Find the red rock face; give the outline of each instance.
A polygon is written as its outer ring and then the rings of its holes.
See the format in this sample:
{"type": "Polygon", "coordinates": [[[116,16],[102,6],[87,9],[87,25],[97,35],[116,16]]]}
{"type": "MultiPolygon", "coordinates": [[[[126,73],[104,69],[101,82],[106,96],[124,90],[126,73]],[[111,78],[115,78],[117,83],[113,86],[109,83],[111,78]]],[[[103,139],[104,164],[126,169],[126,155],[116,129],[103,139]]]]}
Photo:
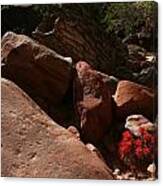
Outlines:
{"type": "Polygon", "coordinates": [[[80,118],[81,134],[85,142],[89,142],[96,143],[100,142],[112,121],[112,102],[111,93],[107,85],[104,83],[103,78],[100,73],[92,69],[90,65],[85,62],[81,61],[76,64],[76,66],[77,76],[75,80],[75,97],[76,109],[78,114],[80,118]]]}
{"type": "Polygon", "coordinates": [[[148,118],[153,120],[155,115],[155,107],[156,97],[154,93],[151,89],[149,89],[144,86],[128,81],[120,81],[118,84],[115,96],[115,101],[117,105],[117,118],[125,120],[127,116],[134,114],[141,114],[147,117],[148,118]]]}
{"type": "Polygon", "coordinates": [[[71,77],[71,65],[66,58],[61,56],[55,52],[42,45],[41,45],[30,38],[24,35],[18,35],[12,32],[8,32],[3,36],[2,41],[2,60],[4,64],[2,71],[2,76],[6,78],[11,80],[17,84],[24,90],[36,101],[40,103],[44,102],[49,105],[55,105],[61,102],[69,86],[70,81],[71,77]]]}
{"type": "Polygon", "coordinates": [[[56,123],[43,112],[21,89],[11,82],[3,79],[2,82],[2,128],[1,137],[2,135],[1,174],[4,177],[36,177],[78,179],[113,179],[111,171],[104,162],[98,157],[96,153],[92,152],[73,134],[56,123]]]}

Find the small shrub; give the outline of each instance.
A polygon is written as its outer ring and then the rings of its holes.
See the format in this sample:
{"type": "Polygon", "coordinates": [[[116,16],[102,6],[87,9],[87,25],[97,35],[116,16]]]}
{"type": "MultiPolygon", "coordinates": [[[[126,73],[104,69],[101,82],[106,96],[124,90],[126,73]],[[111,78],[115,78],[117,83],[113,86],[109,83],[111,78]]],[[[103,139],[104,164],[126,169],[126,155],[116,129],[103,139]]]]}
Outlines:
{"type": "Polygon", "coordinates": [[[154,161],[154,154],[156,146],[156,138],[154,133],[150,133],[145,130],[142,128],[140,128],[140,133],[142,134],[138,137],[134,136],[131,132],[127,130],[122,133],[122,138],[118,145],[118,150],[120,159],[129,167],[134,165],[136,167],[140,168],[144,168],[154,161]]]}
{"type": "Polygon", "coordinates": [[[109,3],[106,10],[106,14],[104,19],[103,21],[107,26],[107,31],[109,32],[113,32],[119,35],[119,36],[124,37],[130,34],[130,33],[134,33],[139,32],[143,30],[146,32],[150,32],[157,28],[157,3],[156,3],[152,1],[145,1],[143,2],[115,3],[109,3]]]}

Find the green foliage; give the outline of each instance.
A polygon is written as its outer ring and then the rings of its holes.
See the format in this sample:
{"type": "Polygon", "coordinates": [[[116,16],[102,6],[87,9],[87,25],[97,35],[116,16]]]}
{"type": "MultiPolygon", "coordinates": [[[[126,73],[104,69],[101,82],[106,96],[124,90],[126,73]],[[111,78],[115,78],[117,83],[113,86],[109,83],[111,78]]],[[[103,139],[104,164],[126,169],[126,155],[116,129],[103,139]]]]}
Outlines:
{"type": "Polygon", "coordinates": [[[59,15],[63,14],[68,16],[69,17],[75,17],[77,21],[79,17],[87,17],[87,19],[93,20],[98,24],[100,24],[101,20],[102,10],[103,3],[98,3],[93,4],[88,3],[86,4],[81,3],[77,4],[45,4],[31,5],[25,6],[17,5],[2,5],[1,7],[2,23],[2,35],[9,30],[14,32],[19,33],[30,35],[30,34],[42,21],[43,20],[51,20],[51,18],[56,17],[59,15]]]}
{"type": "Polygon", "coordinates": [[[133,33],[141,31],[144,29],[144,31],[150,31],[156,26],[157,22],[157,3],[156,3],[152,1],[146,1],[140,2],[139,0],[139,2],[119,3],[108,3],[108,4],[105,17],[102,21],[106,24],[107,28],[106,28],[108,32],[112,32],[116,33],[123,32],[125,36],[129,34],[129,33],[133,33]]]}
{"type": "Polygon", "coordinates": [[[61,8],[62,5],[60,4],[47,4],[43,5],[39,4],[41,5],[33,5],[32,8],[36,13],[37,11],[37,14],[43,18],[46,17],[52,16],[56,11],[57,10],[60,8],[61,8]]]}
{"type": "Polygon", "coordinates": [[[147,32],[151,32],[155,28],[157,28],[157,3],[150,1],[142,1],[137,2],[121,2],[117,3],[113,2],[107,3],[89,3],[85,4],[81,3],[77,4],[49,4],[31,5],[28,7],[21,7],[9,5],[5,5],[1,6],[2,20],[2,34],[9,30],[9,29],[15,31],[19,33],[24,33],[28,35],[36,26],[38,26],[42,19],[51,18],[54,14],[61,13],[73,16],[77,19],[82,15],[88,19],[94,20],[96,24],[100,24],[107,32],[119,34],[122,33],[122,38],[126,36],[130,33],[135,33],[140,31],[143,29],[147,32]],[[22,12],[20,12],[22,8],[22,12]]]}

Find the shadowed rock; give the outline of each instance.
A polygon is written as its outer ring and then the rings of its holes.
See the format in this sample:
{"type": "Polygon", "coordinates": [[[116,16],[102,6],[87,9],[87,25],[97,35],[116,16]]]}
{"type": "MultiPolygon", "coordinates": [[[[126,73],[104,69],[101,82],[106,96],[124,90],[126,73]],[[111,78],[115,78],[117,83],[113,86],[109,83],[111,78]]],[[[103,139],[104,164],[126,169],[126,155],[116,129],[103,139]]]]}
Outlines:
{"type": "Polygon", "coordinates": [[[3,64],[2,71],[2,76],[13,81],[17,84],[24,90],[36,101],[40,104],[43,102],[46,102],[42,105],[48,104],[46,105],[55,105],[62,101],[63,97],[67,90],[70,82],[71,76],[71,65],[72,59],[70,58],[64,57],[51,50],[44,46],[39,44],[25,35],[18,35],[12,32],[8,32],[3,36],[2,41],[2,60],[3,64]]]}

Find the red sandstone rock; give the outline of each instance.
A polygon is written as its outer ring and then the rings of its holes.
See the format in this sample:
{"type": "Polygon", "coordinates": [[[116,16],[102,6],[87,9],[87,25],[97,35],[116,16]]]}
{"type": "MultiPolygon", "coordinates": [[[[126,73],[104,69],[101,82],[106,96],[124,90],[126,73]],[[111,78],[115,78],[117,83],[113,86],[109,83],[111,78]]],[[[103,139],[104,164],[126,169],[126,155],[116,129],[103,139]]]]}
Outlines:
{"type": "Polygon", "coordinates": [[[154,92],[150,89],[144,86],[128,81],[120,81],[118,84],[115,96],[115,101],[117,105],[117,118],[125,120],[127,116],[134,114],[141,114],[152,120],[154,119],[156,110],[155,111],[156,105],[156,97],[154,92]]]}
{"type": "Polygon", "coordinates": [[[2,134],[1,175],[4,177],[36,177],[59,178],[69,178],[99,179],[113,179],[111,171],[101,159],[94,153],[87,149],[85,145],[77,139],[74,135],[58,125],[53,121],[19,88],[11,82],[3,79],[2,82],[2,134]]]}
{"type": "Polygon", "coordinates": [[[2,76],[13,81],[17,84],[31,96],[37,102],[41,103],[40,99],[49,105],[54,105],[59,103],[63,98],[68,88],[70,82],[71,76],[71,69],[70,58],[66,58],[61,56],[55,52],[42,45],[39,44],[25,35],[18,35],[12,32],[8,32],[3,36],[2,41],[2,61],[4,64],[2,70],[2,76]]]}
{"type": "Polygon", "coordinates": [[[78,115],[79,115],[81,126],[81,135],[83,138],[85,142],[98,143],[103,137],[105,133],[108,129],[112,121],[112,100],[111,93],[108,87],[104,82],[103,80],[103,76],[99,73],[91,68],[91,66],[85,62],[81,61],[76,64],[77,76],[75,80],[75,101],[78,115]]]}

